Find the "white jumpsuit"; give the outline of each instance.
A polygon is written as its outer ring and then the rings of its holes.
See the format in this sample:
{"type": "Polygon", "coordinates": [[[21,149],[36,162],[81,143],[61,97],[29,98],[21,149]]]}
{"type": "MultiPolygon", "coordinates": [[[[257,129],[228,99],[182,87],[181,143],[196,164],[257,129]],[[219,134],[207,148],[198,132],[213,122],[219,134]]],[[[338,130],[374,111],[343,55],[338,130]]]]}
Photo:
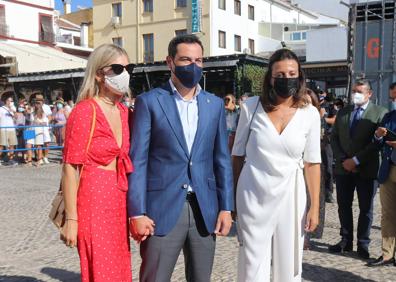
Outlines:
{"type": "Polygon", "coordinates": [[[321,163],[320,146],[320,118],[317,109],[310,105],[297,109],[295,114],[281,134],[279,134],[260,103],[252,120],[259,97],[251,97],[243,103],[232,154],[236,156],[246,156],[246,160],[239,178],[236,197],[241,245],[239,251],[238,274],[238,282],[259,282],[270,281],[272,256],[272,271],[273,281],[285,282],[294,281],[301,281],[303,238],[304,234],[306,199],[306,191],[303,173],[303,162],[316,163],[321,163]]]}

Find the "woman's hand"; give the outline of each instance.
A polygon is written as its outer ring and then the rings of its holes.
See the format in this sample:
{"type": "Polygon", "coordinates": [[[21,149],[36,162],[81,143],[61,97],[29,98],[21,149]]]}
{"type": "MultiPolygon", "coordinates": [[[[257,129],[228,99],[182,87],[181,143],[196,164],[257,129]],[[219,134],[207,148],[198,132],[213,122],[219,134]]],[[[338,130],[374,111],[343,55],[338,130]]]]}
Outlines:
{"type": "Polygon", "coordinates": [[[61,234],[61,240],[65,242],[66,246],[73,248],[77,246],[77,240],[78,222],[75,220],[66,220],[66,222],[62,229],[61,234]]]}
{"type": "Polygon", "coordinates": [[[308,232],[312,232],[315,230],[319,223],[319,208],[313,208],[311,207],[308,212],[306,218],[305,231],[308,232]]]}
{"type": "Polygon", "coordinates": [[[154,234],[154,229],[155,225],[154,221],[147,216],[143,216],[135,218],[130,218],[129,228],[131,236],[138,242],[142,242],[147,239],[147,237],[154,234]]]}

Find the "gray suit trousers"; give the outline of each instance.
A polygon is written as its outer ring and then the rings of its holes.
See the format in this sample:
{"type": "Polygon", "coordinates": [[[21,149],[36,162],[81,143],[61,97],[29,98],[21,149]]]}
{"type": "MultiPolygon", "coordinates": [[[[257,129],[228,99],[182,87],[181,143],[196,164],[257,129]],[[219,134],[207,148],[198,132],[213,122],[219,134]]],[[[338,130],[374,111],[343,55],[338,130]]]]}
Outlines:
{"type": "Polygon", "coordinates": [[[195,195],[188,197],[182,211],[177,223],[170,233],[165,236],[152,236],[141,243],[140,249],[140,253],[142,260],[140,271],[140,282],[170,282],[173,271],[181,250],[183,249],[185,265],[185,273],[187,282],[210,282],[215,250],[215,235],[208,233],[205,226],[195,195]]]}

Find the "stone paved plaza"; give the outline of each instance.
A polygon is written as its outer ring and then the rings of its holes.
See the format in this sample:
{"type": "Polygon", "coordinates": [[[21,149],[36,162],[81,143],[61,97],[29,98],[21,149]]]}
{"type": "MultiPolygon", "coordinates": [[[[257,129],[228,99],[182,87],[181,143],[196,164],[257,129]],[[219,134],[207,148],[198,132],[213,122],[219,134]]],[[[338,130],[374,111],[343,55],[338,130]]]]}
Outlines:
{"type": "MultiPolygon", "coordinates": [[[[60,167],[57,163],[40,167],[25,167],[19,166],[14,168],[0,167],[0,281],[79,281],[79,265],[77,251],[65,247],[59,240],[59,236],[54,227],[47,217],[51,200],[56,192],[60,176],[60,167]]],[[[337,243],[339,228],[336,204],[328,204],[326,208],[326,218],[324,235],[323,239],[314,242],[315,246],[313,250],[304,252],[303,281],[396,281],[396,267],[391,266],[383,268],[366,268],[365,263],[352,254],[347,256],[330,254],[327,251],[327,245],[337,243]]],[[[218,238],[212,281],[236,281],[236,277],[238,244],[235,236],[230,236],[226,238],[218,238]]],[[[371,255],[376,258],[380,253],[380,213],[379,198],[377,194],[375,205],[375,218],[372,231],[372,243],[370,247],[371,255]]],[[[133,257],[133,275],[134,281],[138,281],[138,271],[140,263],[137,246],[133,243],[132,247],[133,257]]],[[[184,265],[181,257],[177,264],[172,281],[184,281],[184,265]]]]}

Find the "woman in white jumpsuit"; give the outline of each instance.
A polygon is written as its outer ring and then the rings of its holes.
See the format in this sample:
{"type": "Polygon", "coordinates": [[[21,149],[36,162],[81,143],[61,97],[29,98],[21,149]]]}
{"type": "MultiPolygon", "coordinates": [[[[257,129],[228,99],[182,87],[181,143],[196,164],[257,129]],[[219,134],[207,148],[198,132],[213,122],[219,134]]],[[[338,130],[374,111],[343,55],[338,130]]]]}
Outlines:
{"type": "Polygon", "coordinates": [[[234,175],[237,183],[236,200],[241,244],[238,265],[238,282],[259,282],[270,281],[271,273],[271,257],[272,259],[272,275],[273,281],[285,282],[294,281],[301,281],[304,228],[313,231],[318,223],[320,178],[320,119],[318,110],[304,101],[305,83],[297,57],[288,49],[280,49],[270,59],[269,69],[264,80],[264,89],[262,97],[251,97],[241,106],[241,113],[233,149],[234,175]],[[304,169],[312,205],[305,217],[306,199],[306,189],[303,171],[304,169]]]}

